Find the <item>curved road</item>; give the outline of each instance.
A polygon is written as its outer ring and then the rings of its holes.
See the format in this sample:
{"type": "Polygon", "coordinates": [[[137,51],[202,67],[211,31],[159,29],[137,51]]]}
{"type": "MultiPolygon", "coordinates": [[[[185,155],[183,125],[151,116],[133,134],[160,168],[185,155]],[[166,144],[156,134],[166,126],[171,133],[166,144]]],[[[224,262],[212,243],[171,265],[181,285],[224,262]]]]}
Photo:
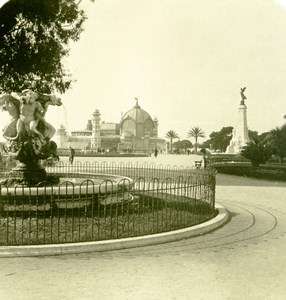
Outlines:
{"type": "Polygon", "coordinates": [[[226,225],[206,235],[166,244],[116,251],[48,257],[18,258],[10,258],[0,259],[0,299],[131,299],[262,299],[286,299],[286,183],[281,183],[221,175],[217,175],[217,201],[229,210],[231,218],[226,225]]]}

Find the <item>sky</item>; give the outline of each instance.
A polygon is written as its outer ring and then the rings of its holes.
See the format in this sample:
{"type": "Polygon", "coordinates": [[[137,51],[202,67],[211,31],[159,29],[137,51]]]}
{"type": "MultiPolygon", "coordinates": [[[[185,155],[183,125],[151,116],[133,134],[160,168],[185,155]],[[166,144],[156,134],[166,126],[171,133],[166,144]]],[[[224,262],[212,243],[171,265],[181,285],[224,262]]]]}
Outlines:
{"type": "MultiPolygon", "coordinates": [[[[204,130],[207,138],[212,131],[218,131],[225,126],[235,126],[240,100],[240,87],[246,87],[248,127],[261,133],[282,125],[285,121],[282,116],[286,114],[286,0],[111,0],[82,0],[81,5],[86,12],[88,19],[84,25],[85,30],[79,41],[70,44],[71,49],[69,57],[65,59],[65,64],[76,81],[68,92],[61,96],[64,106],[50,108],[45,118],[57,128],[62,124],[67,127],[68,131],[84,129],[94,110],[99,109],[103,122],[120,122],[121,116],[135,105],[135,97],[139,98],[139,105],[150,114],[151,118],[157,117],[159,122],[159,136],[164,138],[167,131],[172,130],[177,132],[181,140],[186,139],[188,131],[193,127],[197,126],[204,130]]],[[[0,128],[4,127],[10,117],[4,112],[0,112],[0,128]]]]}

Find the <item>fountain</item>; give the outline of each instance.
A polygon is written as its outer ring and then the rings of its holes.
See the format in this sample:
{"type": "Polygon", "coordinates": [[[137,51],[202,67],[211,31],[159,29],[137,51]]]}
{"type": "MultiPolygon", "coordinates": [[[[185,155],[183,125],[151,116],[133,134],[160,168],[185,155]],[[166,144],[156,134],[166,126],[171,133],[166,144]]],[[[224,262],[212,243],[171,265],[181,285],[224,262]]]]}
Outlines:
{"type": "MultiPolygon", "coordinates": [[[[177,168],[133,165],[129,163],[125,166],[121,164],[117,167],[112,164],[99,166],[90,163],[86,165],[70,164],[65,168],[61,161],[55,166],[44,167],[39,163],[50,158],[57,159],[57,145],[51,139],[55,132],[54,127],[45,120],[45,115],[49,105],[62,105],[61,99],[53,95],[42,94],[29,90],[25,90],[20,93],[13,93],[0,96],[0,106],[10,114],[11,120],[3,130],[3,134],[7,142],[2,148],[6,148],[10,158],[17,162],[8,173],[8,167],[0,175],[0,245],[16,246],[18,251],[18,245],[32,245],[86,242],[116,239],[146,235],[178,229],[201,223],[215,216],[215,173],[211,170],[197,170],[177,168]]],[[[27,251],[32,251],[28,246],[27,251]]]]}
{"type": "Polygon", "coordinates": [[[45,115],[50,105],[62,106],[61,99],[52,94],[43,94],[27,89],[21,92],[6,94],[0,96],[0,107],[9,113],[11,117],[10,121],[3,130],[3,136],[7,140],[6,147],[9,158],[14,160],[18,163],[9,173],[5,173],[5,178],[0,180],[0,192],[1,196],[12,197],[15,201],[23,204],[23,199],[27,198],[27,202],[31,203],[31,199],[37,201],[46,197],[64,197],[66,201],[68,196],[72,199],[82,193],[83,185],[85,186],[85,196],[97,194],[105,194],[107,199],[113,193],[120,191],[122,195],[119,199],[133,198],[130,196],[126,196],[126,182],[128,182],[128,188],[130,188],[131,179],[126,177],[116,175],[82,174],[70,174],[70,178],[67,174],[62,173],[52,174],[47,174],[45,168],[40,165],[40,160],[45,160],[50,158],[59,159],[57,152],[57,145],[51,139],[55,133],[55,128],[45,120],[45,115]],[[71,184],[62,184],[63,181],[71,184]]]}
{"type": "Polygon", "coordinates": [[[7,141],[6,147],[10,158],[14,158],[18,162],[16,167],[12,170],[7,178],[0,183],[8,185],[23,184],[30,186],[35,185],[48,179],[45,169],[39,165],[39,159],[46,159],[50,157],[57,157],[56,151],[57,147],[56,143],[51,140],[55,132],[55,128],[45,120],[45,115],[50,104],[51,105],[62,106],[61,99],[54,95],[40,94],[27,89],[19,93],[4,94],[0,96],[0,107],[11,115],[11,121],[3,130],[3,136],[7,141]]]}

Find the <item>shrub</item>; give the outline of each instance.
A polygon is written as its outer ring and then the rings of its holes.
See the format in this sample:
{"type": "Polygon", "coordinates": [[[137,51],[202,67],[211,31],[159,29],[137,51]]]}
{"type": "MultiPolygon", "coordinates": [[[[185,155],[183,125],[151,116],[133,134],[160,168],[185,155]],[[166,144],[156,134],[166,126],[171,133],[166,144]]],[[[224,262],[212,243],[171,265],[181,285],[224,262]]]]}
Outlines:
{"type": "Polygon", "coordinates": [[[266,163],[268,159],[272,156],[273,152],[272,148],[267,144],[263,142],[256,139],[254,139],[249,142],[247,146],[245,146],[241,152],[241,155],[250,160],[253,167],[257,168],[260,164],[266,163]]]}

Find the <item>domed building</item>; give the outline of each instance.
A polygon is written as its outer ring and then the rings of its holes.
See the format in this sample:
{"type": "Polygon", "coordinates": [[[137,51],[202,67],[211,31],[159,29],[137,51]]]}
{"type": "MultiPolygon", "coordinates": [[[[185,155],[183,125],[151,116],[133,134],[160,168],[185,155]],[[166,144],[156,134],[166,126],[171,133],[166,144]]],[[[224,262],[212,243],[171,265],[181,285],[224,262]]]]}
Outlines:
{"type": "Polygon", "coordinates": [[[100,149],[105,151],[116,151],[120,153],[127,153],[150,154],[157,148],[162,153],[166,147],[166,140],[158,138],[158,122],[157,118],[152,119],[148,113],[139,106],[137,98],[136,101],[136,105],[122,116],[120,123],[106,123],[100,119],[100,114],[98,110],[94,111],[92,120],[88,120],[88,124],[86,130],[72,131],[70,137],[64,129],[65,128],[60,128],[57,133],[58,135],[58,144],[60,148],[67,148],[71,146],[77,149],[89,149],[96,152],[100,149]]]}
{"type": "Polygon", "coordinates": [[[165,147],[165,140],[158,138],[158,122],[157,118],[152,119],[150,115],[144,110],[140,107],[138,103],[138,99],[136,99],[136,105],[131,109],[124,114],[121,120],[120,125],[120,135],[121,141],[118,148],[120,152],[137,152],[150,153],[156,148],[159,150],[163,150],[165,147]]]}
{"type": "Polygon", "coordinates": [[[157,137],[157,131],[158,123],[156,119],[154,120],[153,121],[149,114],[138,105],[138,99],[135,106],[124,114],[121,120],[120,125],[121,134],[124,135],[125,133],[132,134],[132,136],[137,136],[135,137],[141,138],[146,136],[153,137],[157,137]]]}

